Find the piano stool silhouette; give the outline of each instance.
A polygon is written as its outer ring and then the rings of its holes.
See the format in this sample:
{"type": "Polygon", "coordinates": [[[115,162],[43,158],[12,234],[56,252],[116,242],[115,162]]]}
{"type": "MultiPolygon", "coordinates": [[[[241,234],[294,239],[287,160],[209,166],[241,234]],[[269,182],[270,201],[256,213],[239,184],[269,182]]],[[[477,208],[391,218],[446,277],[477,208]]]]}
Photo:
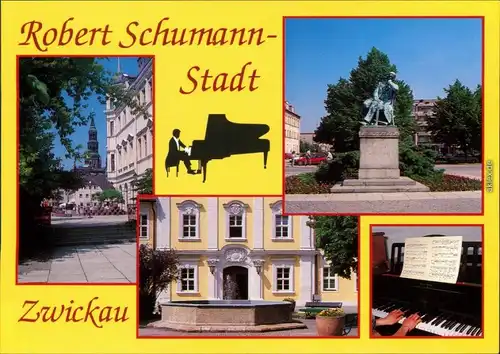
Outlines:
{"type": "MultiPolygon", "coordinates": [[[[482,337],[483,310],[482,283],[482,243],[478,241],[474,242],[463,241],[461,265],[457,283],[451,284],[402,278],[399,277],[403,269],[404,251],[404,243],[396,243],[392,245],[389,270],[382,274],[373,273],[372,286],[372,315],[378,318],[384,317],[393,310],[400,309],[405,312],[405,316],[418,312],[422,319],[415,329],[407,335],[412,336],[443,336],[482,337]]],[[[392,335],[398,330],[403,320],[392,326],[380,326],[375,329],[382,335],[392,335]]],[[[384,252],[384,247],[378,247],[377,249],[373,248],[373,253],[384,252]]],[[[430,235],[427,237],[439,237],[444,235],[430,235]]]]}
{"type": "MultiPolygon", "coordinates": [[[[267,166],[267,160],[270,149],[270,141],[266,139],[260,139],[260,137],[266,134],[270,129],[269,125],[263,124],[233,123],[227,119],[225,114],[209,114],[207,124],[204,140],[194,140],[191,147],[191,151],[190,160],[198,161],[198,172],[203,174],[203,184],[206,180],[207,174],[207,165],[210,160],[217,159],[223,159],[235,155],[240,154],[263,153],[264,170],[267,166]]],[[[166,166],[167,178],[168,176],[170,167],[176,167],[178,176],[178,162],[176,166],[166,166]]]]}
{"type": "Polygon", "coordinates": [[[170,168],[172,167],[176,167],[176,177],[178,177],[179,171],[179,162],[178,162],[174,164],[168,163],[166,161],[165,167],[166,165],[166,171],[167,177],[169,176],[170,168]]]}

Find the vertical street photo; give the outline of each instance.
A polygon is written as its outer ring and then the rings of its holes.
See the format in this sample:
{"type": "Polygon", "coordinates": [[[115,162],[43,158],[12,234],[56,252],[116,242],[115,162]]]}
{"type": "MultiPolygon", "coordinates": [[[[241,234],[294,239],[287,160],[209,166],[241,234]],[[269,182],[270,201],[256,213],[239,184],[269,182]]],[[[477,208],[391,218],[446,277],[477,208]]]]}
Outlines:
{"type": "Polygon", "coordinates": [[[20,284],[94,283],[127,284],[136,283],[136,194],[152,192],[152,72],[153,59],[148,57],[18,57],[19,111],[18,121],[19,133],[19,171],[18,251],[17,280],[20,284]]]}

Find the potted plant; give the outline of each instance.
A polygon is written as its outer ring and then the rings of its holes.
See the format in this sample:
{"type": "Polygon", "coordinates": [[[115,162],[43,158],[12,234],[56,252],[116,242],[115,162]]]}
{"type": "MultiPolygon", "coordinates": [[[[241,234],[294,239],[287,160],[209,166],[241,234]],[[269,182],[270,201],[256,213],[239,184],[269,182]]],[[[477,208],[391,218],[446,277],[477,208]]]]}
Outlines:
{"type": "Polygon", "coordinates": [[[340,308],[329,308],[331,309],[326,309],[317,314],[316,319],[317,335],[323,337],[327,337],[342,336],[344,328],[345,322],[345,315],[344,311],[340,308]]]}
{"type": "Polygon", "coordinates": [[[289,302],[290,307],[292,314],[295,310],[296,303],[295,299],[291,298],[286,298],[282,300],[288,302],[289,302]]]}

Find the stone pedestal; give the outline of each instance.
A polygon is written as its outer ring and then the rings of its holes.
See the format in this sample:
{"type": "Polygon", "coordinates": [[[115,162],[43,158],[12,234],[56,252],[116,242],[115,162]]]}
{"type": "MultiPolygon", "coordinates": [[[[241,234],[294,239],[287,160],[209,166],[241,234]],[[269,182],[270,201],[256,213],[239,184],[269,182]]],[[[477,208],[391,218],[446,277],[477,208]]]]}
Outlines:
{"type": "Polygon", "coordinates": [[[362,127],[359,132],[360,142],[360,156],[359,179],[399,179],[400,175],[399,164],[399,130],[395,127],[362,127]]]}
{"type": "Polygon", "coordinates": [[[360,142],[360,165],[358,175],[358,179],[345,180],[340,184],[335,185],[331,189],[331,193],[369,193],[392,192],[428,192],[429,188],[407,177],[401,177],[399,167],[399,131],[397,127],[362,127],[359,132],[360,142]]]}

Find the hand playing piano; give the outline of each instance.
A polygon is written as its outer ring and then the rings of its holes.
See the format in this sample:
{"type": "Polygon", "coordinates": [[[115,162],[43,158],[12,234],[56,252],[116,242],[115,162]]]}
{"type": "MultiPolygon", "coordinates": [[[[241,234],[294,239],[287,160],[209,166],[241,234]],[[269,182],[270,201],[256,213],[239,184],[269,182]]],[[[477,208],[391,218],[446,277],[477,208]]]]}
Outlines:
{"type": "Polygon", "coordinates": [[[402,323],[402,328],[406,328],[408,331],[408,332],[414,329],[421,321],[420,316],[416,313],[415,313],[404,319],[402,323]]]}
{"type": "Polygon", "coordinates": [[[395,336],[405,336],[415,328],[421,321],[420,316],[416,313],[411,315],[404,319],[400,328],[394,335],[395,336]]]}
{"type": "Polygon", "coordinates": [[[398,309],[392,311],[385,317],[377,320],[377,325],[382,326],[395,324],[403,318],[404,314],[404,312],[398,309]]]}

